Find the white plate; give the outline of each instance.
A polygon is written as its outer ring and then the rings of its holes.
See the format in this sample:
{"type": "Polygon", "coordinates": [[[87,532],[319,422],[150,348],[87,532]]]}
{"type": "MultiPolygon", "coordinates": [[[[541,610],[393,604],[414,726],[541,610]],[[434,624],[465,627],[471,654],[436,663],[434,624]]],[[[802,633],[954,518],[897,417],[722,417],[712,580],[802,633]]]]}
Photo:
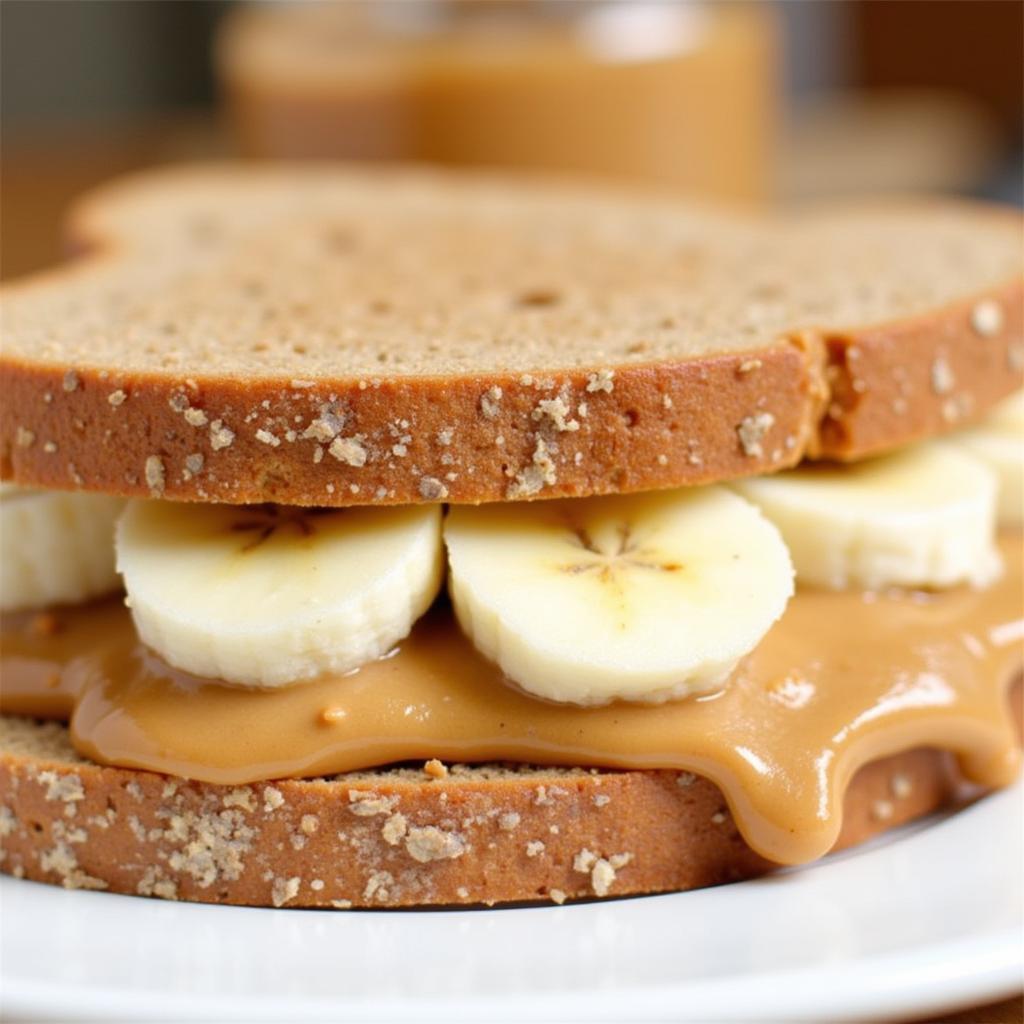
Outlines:
{"type": "Polygon", "coordinates": [[[4,877],[0,889],[3,1010],[8,1019],[379,1020],[607,1020],[612,1019],[841,1021],[917,1016],[1011,996],[1022,978],[1022,790],[1020,784],[961,811],[815,866],[760,880],[690,893],[570,906],[481,911],[278,911],[168,903],[92,892],[71,892],[4,877]]]}

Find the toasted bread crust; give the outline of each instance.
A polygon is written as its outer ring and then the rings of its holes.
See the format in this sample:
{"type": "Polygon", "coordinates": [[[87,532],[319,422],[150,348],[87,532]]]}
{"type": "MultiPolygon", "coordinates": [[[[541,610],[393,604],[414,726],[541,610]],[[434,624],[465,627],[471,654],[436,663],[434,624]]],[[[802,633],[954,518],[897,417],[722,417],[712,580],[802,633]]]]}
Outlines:
{"type": "Polygon", "coordinates": [[[1024,365],[1024,281],[1016,273],[1016,213],[935,203],[909,214],[848,210],[840,218],[793,220],[801,240],[779,282],[757,276],[788,247],[786,231],[748,230],[745,222],[676,205],[486,177],[429,175],[419,171],[257,171],[231,166],[154,172],[98,191],[78,205],[70,226],[84,259],[7,287],[6,345],[0,363],[0,476],[31,485],[180,500],[336,506],[430,501],[475,502],[617,493],[713,482],[795,465],[802,457],[858,458],[969,422],[1020,385],[1024,365]],[[250,230],[239,211],[275,209],[269,248],[254,257],[230,232],[250,230]],[[552,220],[575,256],[535,266],[552,220]],[[927,264],[904,295],[898,278],[927,243],[950,258],[927,264]],[[330,271],[352,282],[340,297],[320,280],[308,305],[294,301],[308,278],[330,271]],[[362,195],[363,242],[315,233],[356,218],[350,203],[362,195]],[[299,216],[285,200],[330,186],[340,191],[299,216]],[[207,246],[230,253],[232,272],[210,270],[200,257],[207,246]],[[426,276],[413,280],[395,255],[412,244],[426,276]],[[462,279],[475,258],[502,298],[462,279]],[[412,305],[375,313],[373,297],[401,295],[414,292],[412,305]],[[612,241],[594,243],[590,228],[606,214],[616,226],[612,241]],[[219,211],[221,242],[192,235],[219,211]],[[833,235],[846,235],[858,266],[846,288],[846,251],[833,235]],[[270,343],[248,314],[273,315],[270,343]],[[603,305],[610,286],[622,281],[621,308],[603,305]],[[251,205],[221,209],[241,189],[251,205]],[[923,241],[914,232],[937,223],[946,227],[923,241]],[[409,231],[426,209],[431,232],[409,231]],[[128,313],[135,286],[150,298],[128,313]],[[444,240],[461,230],[467,236],[449,253],[444,240]],[[874,258],[889,246],[894,253],[880,270],[874,258]],[[475,234],[495,216],[494,238],[475,234]],[[961,249],[975,262],[961,278],[961,249]],[[446,344],[471,353],[445,358],[446,344]],[[535,284],[557,278],[551,295],[535,284]],[[823,249],[829,266],[815,277],[823,249]],[[394,369],[392,348],[407,361],[394,369]]]}
{"type": "Polygon", "coordinates": [[[1024,381],[1024,282],[1014,280],[989,296],[1003,313],[1000,331],[987,335],[979,333],[979,324],[984,325],[985,296],[948,307],[930,314],[845,335],[826,336],[828,404],[809,448],[812,456],[853,460],[901,444],[942,433],[972,421],[1024,381]]]}
{"type": "MultiPolygon", "coordinates": [[[[668,771],[602,771],[455,767],[438,779],[417,770],[360,773],[328,780],[291,780],[234,788],[171,779],[154,773],[97,766],[71,752],[63,726],[6,718],[8,741],[0,755],[0,828],[4,834],[2,871],[43,882],[192,901],[263,906],[324,907],[395,907],[575,899],[686,890],[752,877],[773,869],[740,838],[719,790],[707,780],[668,771]]],[[[849,786],[838,849],[848,847],[936,809],[954,797],[960,784],[951,756],[920,749],[890,757],[863,768],[849,786]]]]}
{"type": "Polygon", "coordinates": [[[617,368],[609,379],[597,368],[562,373],[555,379],[515,375],[304,382],[224,379],[198,372],[187,379],[142,374],[108,375],[40,366],[9,359],[0,362],[0,474],[23,484],[178,500],[335,506],[446,501],[460,503],[618,493],[715,482],[796,465],[804,456],[855,459],[971,422],[1020,385],[1024,339],[1024,284],[1014,279],[995,290],[925,316],[841,335],[801,334],[768,349],[617,368]],[[310,414],[331,399],[348,409],[348,432],[389,444],[396,416],[409,424],[403,458],[355,464],[327,455],[314,463],[310,444],[268,444],[250,430],[232,430],[226,445],[212,440],[211,423],[239,424],[252,409],[271,408],[282,422],[310,414]],[[538,414],[541,400],[570,394],[570,411],[587,402],[577,430],[565,432],[538,414]],[[996,302],[1004,315],[998,333],[981,338],[971,322],[986,301],[996,302]],[[183,417],[194,409],[204,414],[199,428],[183,417]]]}

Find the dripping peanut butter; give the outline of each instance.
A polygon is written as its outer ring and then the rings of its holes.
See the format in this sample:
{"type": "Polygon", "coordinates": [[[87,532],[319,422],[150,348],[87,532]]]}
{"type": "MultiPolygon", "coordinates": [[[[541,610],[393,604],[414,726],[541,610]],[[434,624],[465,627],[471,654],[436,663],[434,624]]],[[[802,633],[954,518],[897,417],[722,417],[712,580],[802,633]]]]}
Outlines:
{"type": "Polygon", "coordinates": [[[744,837],[756,851],[781,863],[797,863],[824,855],[840,830],[842,798],[853,772],[868,761],[917,746],[939,747],[955,753],[967,778],[994,787],[1013,779],[1020,757],[1007,704],[1008,690],[1022,665],[1021,543],[1016,534],[1003,537],[1004,575],[990,589],[876,594],[800,591],[771,632],[718,693],[673,704],[650,706],[620,704],[584,709],[538,701],[509,686],[458,631],[446,606],[436,607],[392,654],[347,676],[271,691],[239,690],[177,672],[141,646],[119,598],[54,614],[11,616],[4,622],[0,706],[4,712],[70,719],[76,749],[96,761],[227,784],[345,772],[413,758],[438,757],[465,761],[512,760],[536,763],[692,770],[720,786],[744,837]]]}

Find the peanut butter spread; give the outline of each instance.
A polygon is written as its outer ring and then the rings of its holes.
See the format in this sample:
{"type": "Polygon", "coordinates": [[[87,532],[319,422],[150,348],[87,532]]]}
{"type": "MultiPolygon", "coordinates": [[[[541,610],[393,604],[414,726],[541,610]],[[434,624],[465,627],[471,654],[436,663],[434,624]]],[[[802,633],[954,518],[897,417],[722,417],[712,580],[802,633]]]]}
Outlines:
{"type": "Polygon", "coordinates": [[[742,662],[722,691],[705,697],[656,706],[618,704],[586,709],[537,701],[508,685],[459,632],[446,605],[435,607],[392,654],[347,676],[269,691],[232,688],[177,672],[140,644],[120,598],[50,614],[9,616],[3,626],[1,707],[4,712],[70,719],[74,746],[95,761],[225,784],[345,772],[409,759],[508,760],[535,763],[688,770],[708,777],[721,788],[743,836],[756,851],[780,863],[799,863],[825,854],[838,836],[843,794],[853,773],[868,761],[914,747],[929,746],[951,750],[968,779],[991,787],[1014,779],[1020,758],[1008,705],[1008,689],[1020,670],[1024,635],[1020,535],[1001,540],[1006,569],[1000,581],[984,591],[845,593],[800,590],[762,644],[742,662]]]}

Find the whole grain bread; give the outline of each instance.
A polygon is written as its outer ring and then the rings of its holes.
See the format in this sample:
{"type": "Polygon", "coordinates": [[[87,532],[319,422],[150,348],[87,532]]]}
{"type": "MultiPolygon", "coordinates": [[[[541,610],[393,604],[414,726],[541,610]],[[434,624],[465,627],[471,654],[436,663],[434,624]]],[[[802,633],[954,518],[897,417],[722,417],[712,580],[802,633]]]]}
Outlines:
{"type": "Polygon", "coordinates": [[[446,500],[465,502],[632,491],[727,479],[792,465],[805,455],[854,458],[962,424],[1020,385],[1024,363],[1021,217],[1001,209],[943,202],[856,207],[759,222],[663,199],[518,179],[408,169],[218,165],[151,172],[104,188],[78,205],[69,225],[83,260],[4,288],[1,373],[0,472],[21,483],[180,499],[332,505],[446,500]]]}
{"type": "MultiPolygon", "coordinates": [[[[292,907],[388,907],[552,901],[685,890],[753,877],[774,868],[740,837],[718,788],[690,773],[426,764],[423,768],[380,770],[312,780],[283,780],[233,788],[96,765],[75,754],[64,725],[2,715],[0,719],[0,870],[17,876],[60,885],[199,902],[292,907]]],[[[849,847],[936,809],[963,792],[952,758],[932,749],[894,755],[866,766],[852,780],[845,799],[843,828],[836,849],[849,847]]]]}

